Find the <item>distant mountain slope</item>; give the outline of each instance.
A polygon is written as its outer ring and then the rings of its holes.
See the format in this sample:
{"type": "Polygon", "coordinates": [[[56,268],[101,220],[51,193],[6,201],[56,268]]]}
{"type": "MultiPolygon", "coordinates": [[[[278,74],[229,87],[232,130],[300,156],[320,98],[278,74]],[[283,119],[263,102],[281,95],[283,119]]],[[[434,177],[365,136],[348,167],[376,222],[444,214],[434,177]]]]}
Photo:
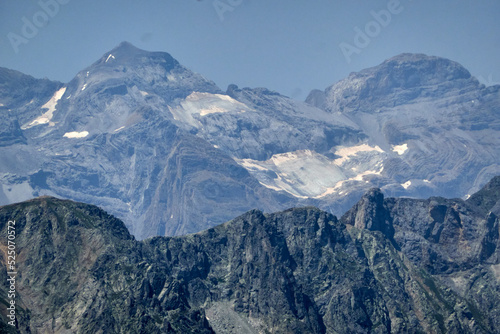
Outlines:
{"type": "Polygon", "coordinates": [[[337,214],[345,213],[370,187],[378,187],[391,196],[409,196],[423,198],[429,196],[465,197],[476,191],[495,175],[500,174],[499,87],[483,87],[459,64],[443,58],[409,54],[397,56],[376,67],[356,73],[324,90],[312,92],[306,103],[297,101],[264,88],[240,88],[232,84],[224,92],[211,81],[183,66],[168,53],[143,51],[125,41],[76,75],[68,84],[35,79],[7,69],[0,69],[0,204],[14,203],[42,195],[58,196],[101,206],[124,221],[132,234],[141,239],[156,235],[178,235],[196,232],[221,223],[254,208],[268,212],[276,211],[299,205],[313,205],[337,214]]]}
{"type": "Polygon", "coordinates": [[[446,59],[418,54],[402,54],[386,61],[380,65],[351,75],[347,78],[327,88],[324,92],[315,91],[307,98],[310,103],[316,103],[329,113],[347,116],[371,139],[372,144],[377,145],[385,152],[394,152],[383,161],[384,170],[381,175],[391,180],[384,181],[379,185],[389,194],[415,196],[438,195],[452,197],[463,197],[476,191],[490,179],[499,173],[500,150],[497,144],[500,137],[500,86],[484,87],[464,68],[457,63],[446,59]]]}
{"type": "Polygon", "coordinates": [[[38,116],[38,107],[51,98],[54,92],[62,86],[62,83],[52,81],[45,79],[36,79],[32,77],[13,70],[4,68],[0,68],[0,112],[2,116],[0,119],[0,147],[4,147],[19,144],[25,145],[28,141],[21,130],[21,124],[38,116]]]}
{"type": "MultiPolygon", "coordinates": [[[[474,203],[435,197],[427,200],[384,198],[378,189],[373,189],[339,220],[335,216],[311,207],[293,209],[271,214],[253,210],[229,222],[199,233],[180,237],[157,237],[138,242],[130,235],[122,222],[93,206],[46,197],[0,208],[0,237],[6,241],[7,232],[6,221],[16,220],[17,284],[17,311],[20,332],[129,333],[255,333],[262,332],[285,333],[446,333],[495,333],[500,330],[499,219],[492,213],[485,215],[482,207],[474,203]]],[[[0,286],[0,314],[5,322],[6,285],[0,286]]],[[[1,279],[6,280],[6,249],[0,251],[1,279]]],[[[489,203],[488,193],[483,191],[484,200],[489,203]]]]}

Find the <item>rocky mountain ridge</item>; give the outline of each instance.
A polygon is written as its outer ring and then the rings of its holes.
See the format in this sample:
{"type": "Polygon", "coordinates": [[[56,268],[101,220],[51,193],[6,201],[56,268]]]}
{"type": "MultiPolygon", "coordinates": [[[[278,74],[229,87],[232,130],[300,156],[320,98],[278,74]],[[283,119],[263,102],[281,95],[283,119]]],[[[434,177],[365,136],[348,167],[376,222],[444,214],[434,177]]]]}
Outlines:
{"type": "Polygon", "coordinates": [[[404,197],[401,187],[405,189],[406,195],[422,197],[435,195],[453,197],[465,197],[477,191],[489,180],[496,175],[498,150],[490,144],[498,139],[500,126],[498,120],[499,110],[497,101],[500,90],[500,86],[484,87],[463,67],[455,62],[446,59],[418,54],[403,54],[392,58],[375,67],[352,74],[347,78],[327,88],[324,92],[314,91],[307,100],[330,113],[347,115],[371,139],[372,145],[376,145],[386,152],[392,151],[398,154],[385,158],[383,175],[398,180],[400,184],[390,182],[380,186],[385,192],[404,197]],[[412,171],[409,176],[404,169],[412,171]]]}
{"type": "MultiPolygon", "coordinates": [[[[137,242],[122,222],[94,206],[46,197],[0,208],[0,236],[7,241],[7,221],[16,220],[16,228],[18,329],[20,333],[143,333],[290,333],[447,333],[494,333],[500,330],[500,297],[499,219],[492,210],[499,205],[499,177],[467,201],[434,197],[426,200],[385,198],[378,189],[371,190],[340,219],[326,212],[310,207],[269,214],[253,210],[231,221],[199,233],[178,237],[156,237],[137,242]]],[[[0,313],[6,329],[6,286],[0,286],[0,313]]],[[[0,276],[6,280],[6,252],[2,247],[0,276]]]]}

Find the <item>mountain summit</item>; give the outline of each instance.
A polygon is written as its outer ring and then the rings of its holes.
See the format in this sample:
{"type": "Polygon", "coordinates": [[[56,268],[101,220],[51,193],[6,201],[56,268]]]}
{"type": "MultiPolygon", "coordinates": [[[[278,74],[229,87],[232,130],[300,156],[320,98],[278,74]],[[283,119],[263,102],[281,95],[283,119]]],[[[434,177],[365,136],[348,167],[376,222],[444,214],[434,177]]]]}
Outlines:
{"type": "Polygon", "coordinates": [[[176,235],[197,232],[228,220],[253,208],[268,212],[296,206],[313,205],[337,214],[349,209],[370,188],[379,187],[384,195],[420,197],[434,196],[465,197],[480,189],[493,176],[500,174],[500,93],[500,86],[486,88],[457,63],[446,59],[422,55],[404,54],[390,59],[375,67],[356,73],[322,91],[315,91],[307,103],[294,100],[266,89],[231,86],[224,93],[211,81],[183,66],[168,53],[144,51],[124,42],[81,71],[67,84],[35,79],[14,71],[0,69],[0,204],[14,203],[40,195],[51,195],[99,205],[124,221],[133,235],[140,239],[156,235],[176,235]]]}
{"type": "MultiPolygon", "coordinates": [[[[416,99],[431,98],[440,98],[461,92],[460,94],[477,89],[480,84],[464,67],[453,61],[443,58],[421,54],[413,54],[405,53],[386,60],[380,65],[351,74],[346,78],[326,89],[325,94],[329,110],[333,112],[337,111],[348,112],[359,110],[366,111],[410,103],[416,99]]],[[[314,96],[309,96],[309,101],[314,96]]]]}
{"type": "Polygon", "coordinates": [[[172,119],[172,115],[168,110],[168,105],[177,99],[184,99],[194,91],[212,93],[222,92],[214,83],[191,71],[183,66],[169,54],[164,52],[150,52],[139,49],[127,42],[122,42],[119,46],[106,53],[96,62],[79,73],[53,97],[57,104],[50,116],[49,127],[34,127],[32,122],[23,125],[29,131],[45,137],[50,134],[57,137],[69,133],[87,133],[91,136],[111,132],[119,128],[136,123],[141,119],[158,115],[172,119]]]}
{"type": "Polygon", "coordinates": [[[314,90],[306,101],[334,115],[342,114],[350,119],[384,151],[391,151],[398,154],[386,160],[382,174],[400,180],[400,185],[384,185],[383,190],[393,194],[402,194],[396,189],[402,186],[408,192],[415,191],[412,196],[419,196],[423,193],[446,196],[453,193],[458,196],[470,195],[498,173],[497,168],[498,164],[488,157],[500,157],[500,151],[486,138],[498,138],[500,127],[498,102],[500,86],[484,87],[461,65],[448,59],[420,54],[403,54],[385,61],[380,65],[355,73],[322,91],[314,90]],[[410,176],[402,170],[412,171],[410,176]]]}
{"type": "Polygon", "coordinates": [[[177,98],[184,98],[194,91],[217,93],[222,92],[214,83],[191,71],[183,66],[167,52],[150,52],[139,49],[127,42],[122,42],[119,46],[106,53],[97,61],[89,67],[80,72],[69,84],[70,88],[74,87],[83,91],[88,88],[90,92],[101,92],[102,87],[115,85],[118,81],[130,90],[136,88],[142,91],[157,94],[167,102],[177,98]]]}

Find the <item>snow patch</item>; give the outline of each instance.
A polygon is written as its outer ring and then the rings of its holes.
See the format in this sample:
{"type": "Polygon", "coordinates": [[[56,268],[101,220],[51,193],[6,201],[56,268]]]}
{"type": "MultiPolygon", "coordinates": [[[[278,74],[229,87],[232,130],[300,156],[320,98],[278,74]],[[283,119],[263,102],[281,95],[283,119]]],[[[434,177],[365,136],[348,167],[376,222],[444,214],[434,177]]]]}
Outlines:
{"type": "Polygon", "coordinates": [[[408,189],[410,187],[412,183],[411,181],[408,181],[400,185],[405,189],[408,189]]]}
{"type": "Polygon", "coordinates": [[[240,109],[238,110],[245,113],[246,105],[226,95],[194,92],[186,98],[186,103],[193,107],[198,107],[199,113],[202,117],[203,116],[214,113],[222,113],[232,111],[235,109],[240,109]]]}
{"type": "Polygon", "coordinates": [[[279,191],[285,191],[298,198],[319,198],[336,193],[340,194],[350,187],[346,182],[371,182],[365,177],[381,175],[384,169],[382,151],[378,146],[372,147],[365,144],[353,147],[345,147],[338,149],[336,153],[342,157],[334,160],[311,150],[302,150],[277,154],[265,161],[260,161],[248,159],[235,159],[236,162],[246,169],[265,187],[279,191]]]}
{"type": "Polygon", "coordinates": [[[425,183],[429,183],[429,184],[432,182],[426,179],[424,179],[423,182],[425,183]]]}
{"type": "Polygon", "coordinates": [[[86,73],[86,77],[88,77],[90,72],[88,70],[86,73]]]}
{"type": "MultiPolygon", "coordinates": [[[[334,187],[330,188],[329,188],[323,193],[319,195],[314,197],[316,199],[324,197],[328,195],[336,193],[346,182],[354,181],[358,182],[363,181],[364,177],[370,175],[380,175],[383,171],[384,167],[382,166],[380,170],[377,171],[373,170],[368,170],[346,180],[339,181],[334,187]]],[[[340,191],[339,194],[340,195],[344,194],[344,191],[340,191]]],[[[364,182],[369,183],[367,180],[364,182]]]]}
{"type": "Polygon", "coordinates": [[[212,106],[208,109],[204,109],[200,110],[200,115],[203,116],[214,113],[221,113],[228,112],[228,110],[216,106],[212,106]]]}
{"type": "Polygon", "coordinates": [[[220,94],[203,93],[199,92],[193,92],[183,101],[176,107],[169,109],[175,119],[191,125],[197,128],[201,128],[201,123],[194,115],[205,116],[211,114],[218,113],[235,112],[239,113],[253,110],[244,104],[228,96],[220,94]]]}
{"type": "Polygon", "coordinates": [[[350,159],[351,156],[355,156],[362,152],[377,152],[384,153],[384,151],[378,146],[372,147],[367,144],[363,144],[361,145],[349,147],[341,147],[335,151],[336,156],[337,155],[341,157],[337,159],[333,162],[339,166],[350,159]]]}
{"type": "Polygon", "coordinates": [[[393,151],[399,154],[397,155],[402,155],[408,150],[408,146],[405,142],[405,144],[399,145],[394,145],[392,149],[392,151],[393,151]]]}
{"type": "Polygon", "coordinates": [[[291,152],[273,155],[271,158],[272,162],[277,166],[284,164],[289,163],[294,160],[300,159],[299,155],[303,157],[311,157],[313,156],[313,152],[309,150],[302,150],[304,151],[291,152]]]}
{"type": "Polygon", "coordinates": [[[51,99],[44,104],[40,109],[48,109],[47,111],[27,125],[24,125],[20,128],[24,130],[34,126],[49,123],[49,126],[53,126],[55,125],[51,120],[57,104],[66,91],[66,87],[64,87],[55,92],[51,99]]]}
{"type": "MultiPolygon", "coordinates": [[[[317,199],[320,198],[336,193],[339,187],[335,186],[336,187],[331,187],[327,188],[327,190],[321,194],[314,197],[315,198],[317,199]]],[[[343,181],[338,182],[341,184],[343,181]]],[[[342,194],[341,192],[340,194],[342,194]]]]}
{"type": "Polygon", "coordinates": [[[341,180],[346,179],[344,172],[329,159],[321,154],[307,150],[291,152],[273,155],[270,159],[264,161],[260,161],[248,159],[235,159],[238,163],[256,177],[261,184],[266,187],[278,191],[285,191],[298,198],[305,198],[314,197],[322,194],[341,180]]]}
{"type": "Polygon", "coordinates": [[[144,91],[139,90],[139,92],[140,92],[142,96],[146,96],[150,94],[144,91]]]}
{"type": "Polygon", "coordinates": [[[178,81],[177,80],[177,78],[173,75],[172,74],[168,74],[167,77],[168,80],[174,82],[178,81]]]}
{"type": "Polygon", "coordinates": [[[89,133],[88,131],[84,131],[82,132],[68,132],[63,135],[63,137],[70,138],[84,138],[89,135],[89,133]]]}
{"type": "MultiPolygon", "coordinates": [[[[275,186],[266,184],[260,181],[259,182],[260,184],[267,188],[277,191],[288,191],[283,188],[282,188],[275,186]]],[[[306,198],[308,197],[298,195],[296,194],[290,193],[296,197],[302,198],[306,198]]]]}
{"type": "Polygon", "coordinates": [[[109,54],[105,62],[107,63],[110,59],[115,59],[115,57],[111,54],[109,54]]]}
{"type": "Polygon", "coordinates": [[[237,160],[237,161],[241,166],[250,171],[260,170],[261,171],[268,171],[268,168],[266,168],[260,165],[259,163],[263,163],[262,162],[249,159],[243,159],[241,160],[237,160]]]}
{"type": "Polygon", "coordinates": [[[0,102],[0,107],[3,107],[5,105],[1,103],[0,102]]]}
{"type": "Polygon", "coordinates": [[[125,128],[125,126],[121,126],[123,127],[120,127],[114,130],[113,132],[117,132],[125,128]]]}
{"type": "Polygon", "coordinates": [[[88,84],[84,84],[81,90],[82,91],[84,91],[86,89],[87,85],[88,84]]]}

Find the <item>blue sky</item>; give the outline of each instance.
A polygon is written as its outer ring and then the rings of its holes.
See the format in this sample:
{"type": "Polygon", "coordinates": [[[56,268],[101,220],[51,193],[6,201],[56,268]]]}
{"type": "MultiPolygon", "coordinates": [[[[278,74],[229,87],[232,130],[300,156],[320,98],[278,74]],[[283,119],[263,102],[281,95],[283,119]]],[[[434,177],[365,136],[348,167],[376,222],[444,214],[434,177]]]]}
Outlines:
{"type": "Polygon", "coordinates": [[[500,82],[500,0],[463,1],[397,0],[350,1],[246,0],[104,0],[99,1],[59,0],[0,0],[0,66],[18,70],[30,75],[68,82],[76,73],[125,40],[145,50],[168,52],[182,64],[214,81],[224,90],[230,82],[242,87],[265,87],[298,99],[304,99],[312,88],[323,89],[347,76],[351,72],[376,65],[388,58],[404,52],[422,53],[450,58],[460,63],[485,83],[500,82]]]}

